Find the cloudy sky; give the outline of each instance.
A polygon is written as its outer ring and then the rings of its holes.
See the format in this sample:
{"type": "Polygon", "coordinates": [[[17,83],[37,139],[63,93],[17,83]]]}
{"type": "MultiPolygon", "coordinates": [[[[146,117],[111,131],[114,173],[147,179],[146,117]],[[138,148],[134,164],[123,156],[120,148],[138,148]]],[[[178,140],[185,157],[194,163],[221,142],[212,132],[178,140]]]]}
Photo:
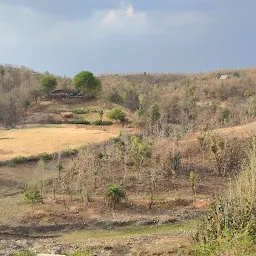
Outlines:
{"type": "Polygon", "coordinates": [[[57,74],[71,76],[82,70],[89,70],[96,74],[109,73],[152,72],[201,72],[225,68],[244,68],[256,65],[256,0],[250,0],[0,0],[0,63],[24,65],[39,71],[47,71],[57,74]]]}

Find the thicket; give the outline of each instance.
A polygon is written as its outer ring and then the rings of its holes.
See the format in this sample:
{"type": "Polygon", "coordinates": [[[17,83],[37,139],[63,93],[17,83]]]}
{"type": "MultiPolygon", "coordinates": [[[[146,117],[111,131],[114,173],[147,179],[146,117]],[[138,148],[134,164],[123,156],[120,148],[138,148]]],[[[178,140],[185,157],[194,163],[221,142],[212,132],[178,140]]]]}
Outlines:
{"type": "Polygon", "coordinates": [[[45,95],[46,91],[51,90],[56,87],[57,83],[59,88],[66,88],[70,87],[72,83],[71,79],[65,77],[53,76],[46,72],[43,74],[34,71],[28,68],[22,66],[20,67],[16,67],[8,65],[0,65],[0,93],[1,91],[0,100],[0,123],[6,127],[12,127],[20,121],[25,118],[27,109],[28,109],[32,102],[37,102],[40,96],[45,95]]]}
{"type": "Polygon", "coordinates": [[[160,74],[158,75],[150,74],[116,75],[99,77],[102,81],[102,97],[112,102],[128,108],[136,113],[136,124],[140,127],[144,129],[147,134],[165,136],[169,136],[173,129],[178,130],[182,133],[204,128],[209,130],[227,126],[239,125],[256,119],[256,99],[255,92],[256,78],[254,70],[246,71],[227,72],[230,77],[226,80],[216,80],[216,73],[201,74],[193,75],[160,74]]]}
{"type": "Polygon", "coordinates": [[[197,246],[193,254],[198,256],[219,255],[232,255],[236,256],[245,255],[256,255],[256,146],[254,139],[253,144],[248,153],[248,160],[243,162],[242,171],[237,178],[230,182],[226,193],[216,197],[212,205],[211,212],[198,228],[198,230],[194,238],[194,241],[197,246]]]}

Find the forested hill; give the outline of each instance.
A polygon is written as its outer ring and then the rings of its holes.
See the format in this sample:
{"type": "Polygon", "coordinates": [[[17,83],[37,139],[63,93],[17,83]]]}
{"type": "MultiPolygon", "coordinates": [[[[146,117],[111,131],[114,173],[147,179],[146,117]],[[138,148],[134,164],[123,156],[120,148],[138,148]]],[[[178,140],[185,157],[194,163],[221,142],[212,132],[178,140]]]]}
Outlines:
{"type": "MultiPolygon", "coordinates": [[[[143,128],[148,127],[152,128],[154,124],[160,125],[164,133],[171,128],[183,131],[198,129],[203,127],[214,128],[225,126],[232,126],[249,122],[255,119],[256,115],[256,68],[241,70],[227,70],[196,74],[151,74],[145,73],[139,74],[105,75],[99,75],[102,85],[102,90],[97,96],[100,101],[115,103],[136,112],[136,125],[143,128]]],[[[0,117],[2,121],[12,116],[16,123],[20,121],[28,108],[32,104],[44,94],[40,88],[42,79],[46,76],[52,76],[47,72],[42,74],[25,67],[16,67],[8,65],[0,65],[0,117]]],[[[71,78],[55,76],[57,83],[57,89],[73,88],[73,82],[71,78]]]]}

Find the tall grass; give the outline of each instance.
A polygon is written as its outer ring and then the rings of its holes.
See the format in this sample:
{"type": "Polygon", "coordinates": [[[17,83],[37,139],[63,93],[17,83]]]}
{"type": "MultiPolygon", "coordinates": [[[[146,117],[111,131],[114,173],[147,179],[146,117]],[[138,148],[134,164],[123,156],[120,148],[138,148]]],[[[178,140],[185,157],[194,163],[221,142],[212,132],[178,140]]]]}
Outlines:
{"type": "Polygon", "coordinates": [[[256,147],[255,140],[254,138],[251,149],[248,150],[248,162],[243,163],[242,167],[242,171],[239,176],[234,181],[230,181],[227,191],[222,196],[218,196],[212,205],[212,211],[198,228],[198,230],[194,238],[194,240],[197,246],[194,252],[196,256],[211,255],[256,255],[256,147]]]}

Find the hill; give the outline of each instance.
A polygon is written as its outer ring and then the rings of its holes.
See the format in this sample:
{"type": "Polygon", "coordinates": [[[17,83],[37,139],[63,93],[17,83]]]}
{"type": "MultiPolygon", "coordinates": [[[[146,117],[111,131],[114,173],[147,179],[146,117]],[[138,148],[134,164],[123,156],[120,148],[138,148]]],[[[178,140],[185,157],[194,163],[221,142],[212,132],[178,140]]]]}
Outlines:
{"type": "MultiPolygon", "coordinates": [[[[63,97],[53,98],[37,94],[41,78],[47,75],[38,73],[23,67],[2,66],[1,70],[0,83],[2,94],[0,98],[0,112],[2,117],[0,135],[0,189],[0,236],[7,246],[0,249],[0,253],[11,255],[17,248],[48,252],[56,249],[59,253],[73,253],[75,247],[80,250],[87,248],[98,255],[193,255],[193,244],[189,243],[195,232],[199,218],[209,212],[211,204],[218,193],[223,194],[231,179],[236,180],[243,170],[241,166],[249,162],[248,153],[254,144],[256,113],[256,69],[219,71],[199,74],[147,74],[103,75],[99,76],[103,90],[95,98],[77,97],[63,97]],[[114,108],[119,108],[127,117],[119,121],[109,120],[109,114],[114,108]],[[37,200],[31,199],[30,195],[39,196],[37,200]]],[[[72,88],[72,78],[57,77],[58,89],[72,88]]]]}

